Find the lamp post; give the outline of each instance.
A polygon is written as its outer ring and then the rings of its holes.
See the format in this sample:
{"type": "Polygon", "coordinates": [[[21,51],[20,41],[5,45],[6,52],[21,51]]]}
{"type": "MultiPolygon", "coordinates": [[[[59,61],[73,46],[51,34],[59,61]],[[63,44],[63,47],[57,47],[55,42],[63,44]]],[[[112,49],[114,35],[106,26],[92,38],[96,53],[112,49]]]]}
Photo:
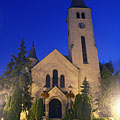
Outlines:
{"type": "Polygon", "coordinates": [[[46,92],[47,88],[45,85],[43,88],[43,91],[41,95],[43,99],[44,109],[44,116],[46,116],[45,103],[45,99],[49,97],[49,95],[47,91],[46,92]]]}
{"type": "Polygon", "coordinates": [[[73,87],[71,85],[68,87],[68,91],[69,91],[66,95],[66,96],[69,100],[70,112],[72,109],[72,98],[74,98],[75,97],[73,93],[72,92],[73,87]]]}
{"type": "Polygon", "coordinates": [[[72,92],[73,87],[70,85],[68,88],[69,92],[72,92]]]}
{"type": "Polygon", "coordinates": [[[68,88],[69,92],[70,104],[70,110],[72,110],[72,100],[71,99],[72,95],[72,91],[73,87],[70,85],[68,88]]]}

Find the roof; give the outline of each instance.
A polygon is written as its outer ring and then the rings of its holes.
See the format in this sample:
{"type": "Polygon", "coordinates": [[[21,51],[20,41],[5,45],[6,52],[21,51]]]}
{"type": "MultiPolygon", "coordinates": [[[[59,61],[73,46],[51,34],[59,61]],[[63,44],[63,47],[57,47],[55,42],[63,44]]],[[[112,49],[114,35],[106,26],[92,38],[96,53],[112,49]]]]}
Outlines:
{"type": "Polygon", "coordinates": [[[55,86],[53,87],[46,92],[50,92],[50,91],[55,88],[59,89],[62,93],[66,95],[67,93],[67,91],[62,91],[59,87],[55,86]]]}
{"type": "Polygon", "coordinates": [[[72,8],[88,8],[85,3],[84,0],[72,0],[71,7],[72,8]]]}
{"type": "Polygon", "coordinates": [[[65,63],[70,65],[68,66],[74,67],[74,69],[78,70],[78,68],[67,59],[56,49],[55,49],[49,54],[47,55],[49,56],[47,56],[36,65],[31,69],[33,70],[37,68],[39,67],[37,66],[41,66],[39,65],[43,63],[47,60],[48,62],[49,58],[54,58],[55,60],[55,58],[63,61],[64,59],[64,63],[67,62],[65,63]],[[56,58],[56,56],[57,56],[57,57],[56,58]]]}
{"type": "Polygon", "coordinates": [[[37,59],[35,48],[34,45],[34,41],[31,49],[29,53],[29,56],[27,57],[32,58],[36,58],[37,59]]]}

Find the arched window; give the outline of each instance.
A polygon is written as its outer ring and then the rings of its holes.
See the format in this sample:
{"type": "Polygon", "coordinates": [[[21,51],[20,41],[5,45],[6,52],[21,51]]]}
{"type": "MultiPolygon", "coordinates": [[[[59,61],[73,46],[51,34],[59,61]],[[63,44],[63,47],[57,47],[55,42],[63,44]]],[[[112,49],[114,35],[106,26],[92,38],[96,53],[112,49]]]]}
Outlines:
{"type": "Polygon", "coordinates": [[[83,13],[85,12],[81,13],[82,18],[85,19],[85,13],[83,13]]]}
{"type": "Polygon", "coordinates": [[[57,70],[53,70],[53,87],[56,86],[58,86],[58,71],[57,70]]]}
{"type": "Polygon", "coordinates": [[[46,75],[46,87],[49,88],[50,88],[50,75],[46,75]]]}
{"type": "Polygon", "coordinates": [[[76,14],[76,18],[80,18],[80,13],[78,11],[76,14]]]}
{"type": "Polygon", "coordinates": [[[83,36],[81,36],[81,40],[82,48],[83,58],[83,62],[84,64],[88,64],[87,57],[86,45],[85,41],[85,37],[83,36]]]}
{"type": "Polygon", "coordinates": [[[61,75],[60,80],[60,87],[63,88],[65,87],[65,79],[64,75],[61,75]]]}

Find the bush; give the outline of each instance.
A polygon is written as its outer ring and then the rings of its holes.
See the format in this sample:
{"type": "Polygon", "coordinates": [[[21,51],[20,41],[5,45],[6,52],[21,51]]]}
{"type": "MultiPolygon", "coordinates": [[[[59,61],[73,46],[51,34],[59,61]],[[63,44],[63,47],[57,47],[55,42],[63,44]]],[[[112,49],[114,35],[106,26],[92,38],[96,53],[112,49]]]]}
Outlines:
{"type": "Polygon", "coordinates": [[[79,94],[76,96],[75,103],[73,106],[72,110],[68,110],[66,115],[64,119],[62,120],[91,120],[91,106],[89,98],[87,95],[83,95],[79,94]]]}
{"type": "Polygon", "coordinates": [[[42,117],[44,113],[44,110],[43,99],[40,98],[39,100],[35,100],[37,101],[33,104],[32,105],[29,111],[27,118],[29,120],[35,120],[33,119],[38,120],[42,120],[42,117]]]}

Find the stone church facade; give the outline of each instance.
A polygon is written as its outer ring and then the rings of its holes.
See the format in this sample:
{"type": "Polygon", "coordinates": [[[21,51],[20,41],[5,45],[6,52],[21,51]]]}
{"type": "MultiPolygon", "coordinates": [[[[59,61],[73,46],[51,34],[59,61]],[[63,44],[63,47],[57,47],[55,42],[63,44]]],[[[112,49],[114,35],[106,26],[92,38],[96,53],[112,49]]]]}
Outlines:
{"type": "Polygon", "coordinates": [[[76,95],[81,92],[81,86],[84,79],[86,78],[90,85],[91,91],[90,91],[93,97],[97,97],[97,95],[99,91],[99,80],[100,76],[99,63],[97,49],[95,44],[93,28],[92,21],[91,13],[91,9],[87,7],[84,1],[82,0],[72,0],[72,2],[67,14],[67,22],[68,38],[68,42],[69,54],[67,57],[63,55],[56,49],[52,51],[49,55],[39,62],[36,55],[34,45],[32,47],[30,52],[29,57],[32,62],[33,68],[32,66],[31,73],[33,82],[32,87],[32,95],[34,99],[35,100],[40,98],[42,93],[43,93],[43,87],[47,87],[45,91],[50,95],[45,100],[45,107],[46,115],[50,118],[62,118],[64,117],[66,112],[66,108],[68,101],[66,94],[70,91],[67,89],[71,86],[73,87],[72,92],[75,96],[76,95]]]}

